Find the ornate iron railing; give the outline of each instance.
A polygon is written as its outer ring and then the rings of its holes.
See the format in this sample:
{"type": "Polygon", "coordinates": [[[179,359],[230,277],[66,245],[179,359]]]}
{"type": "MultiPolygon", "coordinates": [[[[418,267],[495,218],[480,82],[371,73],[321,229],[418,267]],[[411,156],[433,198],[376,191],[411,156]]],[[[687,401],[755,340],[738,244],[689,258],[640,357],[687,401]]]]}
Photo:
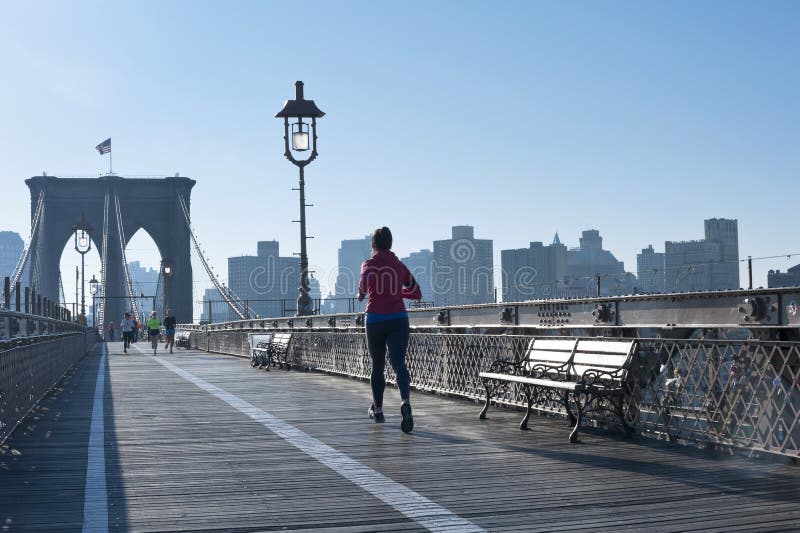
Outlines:
{"type": "Polygon", "coordinates": [[[65,373],[68,369],[78,361],[97,340],[97,336],[94,330],[83,330],[78,332],[54,334],[14,340],[0,345],[0,444],[6,439],[34,406],[65,373]]]}
{"type": "MultiPolygon", "coordinates": [[[[800,456],[800,343],[752,340],[720,340],[698,339],[682,340],[641,338],[637,340],[637,354],[627,382],[626,419],[642,435],[701,446],[724,446],[756,452],[765,452],[795,457],[800,456]]],[[[532,336],[475,334],[412,333],[407,358],[413,388],[478,400],[485,394],[478,373],[487,369],[495,359],[517,359],[523,356],[532,336]]],[[[369,377],[371,365],[362,331],[294,331],[290,347],[290,359],[295,366],[364,379],[369,377]]],[[[248,330],[239,329],[219,329],[214,331],[192,331],[192,346],[216,352],[249,356],[248,330]]],[[[517,406],[524,406],[521,391],[511,385],[507,392],[496,399],[496,403],[517,406]]],[[[586,423],[606,427],[617,423],[600,410],[586,423]]],[[[563,414],[561,405],[552,403],[536,405],[536,410],[546,414],[563,414]]],[[[393,381],[393,371],[387,366],[389,382],[393,381]]]]}

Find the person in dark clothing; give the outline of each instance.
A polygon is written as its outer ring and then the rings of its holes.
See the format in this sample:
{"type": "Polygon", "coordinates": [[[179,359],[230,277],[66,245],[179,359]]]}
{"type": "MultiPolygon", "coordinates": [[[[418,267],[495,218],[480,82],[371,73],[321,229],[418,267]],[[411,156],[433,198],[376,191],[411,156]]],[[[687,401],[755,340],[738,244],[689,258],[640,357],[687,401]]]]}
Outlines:
{"type": "Polygon", "coordinates": [[[373,403],[369,409],[369,415],[377,424],[385,421],[382,406],[385,387],[385,367],[387,348],[391,365],[395,372],[401,399],[402,431],[410,433],[414,425],[410,402],[410,378],[405,362],[410,333],[408,316],[403,299],[419,300],[422,296],[419,286],[408,269],[391,250],[392,235],[388,227],[383,227],[375,230],[372,236],[372,256],[362,264],[359,286],[358,300],[368,299],[366,310],[365,328],[368,348],[372,361],[371,383],[373,403]]]}
{"type": "Polygon", "coordinates": [[[165,350],[168,346],[170,353],[173,353],[175,332],[176,326],[176,319],[172,313],[172,309],[167,309],[165,318],[163,323],[165,330],[166,341],[165,346],[165,350]]]}

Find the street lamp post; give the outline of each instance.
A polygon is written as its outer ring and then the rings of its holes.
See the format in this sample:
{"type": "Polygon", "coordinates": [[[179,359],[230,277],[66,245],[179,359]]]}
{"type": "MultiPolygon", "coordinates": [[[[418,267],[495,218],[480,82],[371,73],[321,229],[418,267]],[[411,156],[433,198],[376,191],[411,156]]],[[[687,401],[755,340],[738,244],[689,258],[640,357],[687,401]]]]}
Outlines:
{"type": "Polygon", "coordinates": [[[75,249],[81,256],[81,306],[79,319],[84,325],[86,321],[85,306],[85,256],[91,249],[91,241],[90,232],[94,230],[87,222],[83,214],[80,222],[73,227],[74,235],[74,245],[75,249]]]}
{"type": "Polygon", "coordinates": [[[312,162],[318,156],[317,147],[316,120],[325,114],[316,105],[313,100],[305,100],[303,93],[304,83],[298,80],[295,84],[297,97],[293,100],[287,100],[282,110],[276,114],[276,118],[284,118],[284,131],[285,157],[299,168],[300,221],[300,235],[300,283],[296,315],[301,316],[313,314],[313,307],[309,292],[308,269],[308,260],[306,242],[308,238],[306,234],[306,225],[305,208],[311,204],[305,204],[305,196],[304,167],[312,162]],[[309,155],[305,158],[294,156],[309,150],[309,133],[311,137],[311,150],[309,155]],[[312,120],[309,125],[303,118],[312,120]],[[291,146],[288,140],[291,132],[291,146]],[[290,123],[290,118],[296,120],[290,123]]]}
{"type": "Polygon", "coordinates": [[[91,281],[89,281],[90,289],[90,293],[92,297],[93,324],[91,325],[96,328],[96,296],[99,289],[99,282],[93,274],[91,281]]]}
{"type": "MultiPolygon", "coordinates": [[[[166,258],[161,261],[161,269],[164,281],[163,298],[163,305],[164,307],[163,312],[164,316],[169,306],[168,295],[168,291],[169,287],[168,282],[169,278],[172,276],[173,272],[172,262],[166,258]]],[[[155,308],[155,299],[154,301],[154,310],[155,308]]]]}

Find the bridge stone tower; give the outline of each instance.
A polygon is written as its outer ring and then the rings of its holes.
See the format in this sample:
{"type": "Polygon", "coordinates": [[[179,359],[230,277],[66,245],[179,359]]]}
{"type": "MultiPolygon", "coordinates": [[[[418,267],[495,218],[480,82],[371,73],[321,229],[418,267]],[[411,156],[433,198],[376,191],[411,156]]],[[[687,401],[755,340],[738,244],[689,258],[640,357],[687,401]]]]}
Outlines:
{"type": "MultiPolygon", "coordinates": [[[[193,289],[190,253],[190,231],[185,221],[179,202],[180,195],[189,209],[191,191],[196,181],[183,177],[171,177],[160,179],[128,179],[116,176],[81,179],[36,176],[25,181],[31,192],[31,215],[33,219],[40,192],[44,191],[44,203],[37,232],[31,249],[31,284],[36,270],[39,283],[37,290],[42,296],[59,301],[59,274],[61,254],[67,242],[73,236],[73,227],[80,222],[82,217],[95,229],[91,234],[93,245],[103,258],[103,233],[107,230],[106,273],[106,293],[105,321],[118,323],[124,312],[130,308],[129,301],[121,298],[127,294],[114,197],[119,199],[122,227],[125,234],[125,245],[140,228],[144,228],[156,243],[163,262],[171,266],[172,274],[164,284],[165,299],[180,322],[191,322],[193,318],[193,289]],[[109,197],[107,223],[104,228],[105,198],[109,197]]],[[[87,295],[87,304],[91,304],[91,298],[87,295]]]]}

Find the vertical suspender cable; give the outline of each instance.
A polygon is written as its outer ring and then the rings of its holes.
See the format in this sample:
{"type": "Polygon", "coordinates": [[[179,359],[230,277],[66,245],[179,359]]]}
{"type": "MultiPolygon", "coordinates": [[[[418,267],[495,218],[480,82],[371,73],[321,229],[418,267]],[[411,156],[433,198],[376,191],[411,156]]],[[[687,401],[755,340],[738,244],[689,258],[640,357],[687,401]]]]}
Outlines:
{"type": "Polygon", "coordinates": [[[102,247],[101,268],[101,280],[99,304],[99,308],[93,311],[98,314],[96,323],[102,336],[104,330],[104,318],[105,307],[107,258],[108,236],[108,224],[109,192],[107,189],[104,200],[103,223],[102,247]]]}
{"type": "Polygon", "coordinates": [[[137,302],[134,294],[125,251],[125,235],[118,195],[114,193],[115,212],[119,239],[119,243],[123,265],[123,270],[127,295],[130,301],[132,311],[141,321],[141,315],[139,311],[137,302]]]}

